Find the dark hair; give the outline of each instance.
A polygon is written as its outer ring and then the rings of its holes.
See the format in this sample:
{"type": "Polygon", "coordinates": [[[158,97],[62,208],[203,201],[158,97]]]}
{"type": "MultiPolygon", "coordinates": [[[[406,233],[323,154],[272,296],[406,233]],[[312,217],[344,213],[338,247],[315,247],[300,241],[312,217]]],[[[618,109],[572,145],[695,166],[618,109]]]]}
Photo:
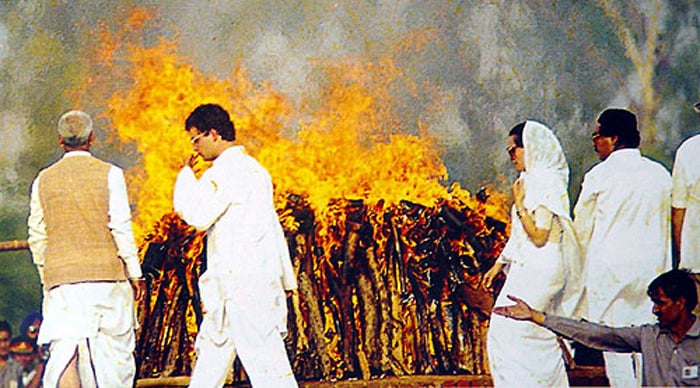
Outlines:
{"type": "Polygon", "coordinates": [[[199,106],[190,114],[185,123],[185,130],[189,131],[193,126],[200,132],[206,132],[212,129],[216,131],[224,140],[231,141],[235,140],[235,127],[228,114],[221,106],[214,104],[205,104],[199,106]]]}
{"type": "Polygon", "coordinates": [[[525,121],[514,126],[509,132],[509,136],[515,136],[514,142],[516,146],[522,148],[524,147],[522,137],[523,139],[523,133],[526,123],[525,121]]]}
{"type": "Polygon", "coordinates": [[[0,331],[5,331],[9,333],[11,337],[12,334],[12,331],[11,326],[8,321],[4,320],[0,321],[0,331]]]}
{"type": "Polygon", "coordinates": [[[635,114],[625,109],[610,108],[603,111],[596,120],[600,124],[599,135],[608,137],[617,136],[618,138],[615,148],[638,148],[640,143],[640,134],[637,127],[637,119],[635,114]]]}
{"type": "Polygon", "coordinates": [[[659,289],[663,290],[666,296],[675,301],[682,297],[685,299],[685,307],[688,313],[692,313],[698,302],[697,297],[696,282],[692,273],[687,269],[673,269],[658,276],[650,283],[647,289],[647,294],[651,297],[657,294],[659,289]]]}

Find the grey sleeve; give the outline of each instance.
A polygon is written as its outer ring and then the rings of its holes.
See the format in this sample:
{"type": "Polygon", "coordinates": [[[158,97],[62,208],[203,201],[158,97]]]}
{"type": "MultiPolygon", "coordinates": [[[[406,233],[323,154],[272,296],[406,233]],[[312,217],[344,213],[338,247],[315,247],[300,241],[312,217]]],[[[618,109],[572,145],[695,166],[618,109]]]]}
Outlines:
{"type": "Polygon", "coordinates": [[[595,349],[614,352],[641,352],[641,347],[642,327],[612,327],[580,320],[576,320],[557,316],[547,315],[543,326],[559,335],[578,342],[595,349]]]}

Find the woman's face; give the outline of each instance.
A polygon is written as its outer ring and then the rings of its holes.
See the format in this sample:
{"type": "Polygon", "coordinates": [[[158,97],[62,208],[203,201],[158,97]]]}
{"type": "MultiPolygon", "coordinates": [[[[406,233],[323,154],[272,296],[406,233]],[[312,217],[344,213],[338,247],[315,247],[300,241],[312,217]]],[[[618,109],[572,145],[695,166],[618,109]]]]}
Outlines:
{"type": "Polygon", "coordinates": [[[519,172],[525,171],[524,148],[517,146],[515,142],[516,138],[515,134],[514,135],[509,136],[509,145],[507,148],[508,153],[512,163],[513,163],[515,169],[519,172]]]}

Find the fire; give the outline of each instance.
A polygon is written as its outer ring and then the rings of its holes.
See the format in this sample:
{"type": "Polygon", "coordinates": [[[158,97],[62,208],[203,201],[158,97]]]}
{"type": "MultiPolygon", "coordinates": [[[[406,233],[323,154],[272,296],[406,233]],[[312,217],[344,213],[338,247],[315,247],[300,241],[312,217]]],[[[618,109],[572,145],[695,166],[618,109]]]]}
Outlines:
{"type": "MultiPolygon", "coordinates": [[[[177,173],[191,152],[191,146],[183,127],[186,116],[200,103],[217,103],[229,110],[235,123],[240,143],[269,170],[274,182],[280,208],[288,192],[305,196],[314,209],[322,209],[334,198],[362,199],[372,204],[382,200],[392,203],[406,200],[431,206],[439,199],[458,197],[473,203],[468,193],[455,184],[449,190],[445,185],[447,172],[431,134],[420,127],[416,130],[420,135],[399,133],[390,98],[385,90],[400,78],[400,72],[391,63],[340,65],[328,69],[328,90],[321,104],[309,104],[295,113],[288,101],[268,84],[256,87],[242,67],[235,68],[229,79],[217,79],[199,72],[176,56],[173,43],[163,42],[151,48],[129,47],[132,87],[126,91],[114,93],[108,100],[106,114],[121,141],[134,144],[142,161],[127,172],[130,191],[136,194],[135,229],[137,236],[143,236],[163,215],[171,210],[172,188],[177,173]]],[[[498,205],[487,209],[493,213],[501,211],[498,205]]]]}
{"type": "MultiPolygon", "coordinates": [[[[128,87],[109,92],[96,77],[75,93],[85,99],[90,94],[107,93],[105,116],[114,130],[112,139],[134,146],[140,159],[126,174],[134,208],[134,229],[151,278],[148,324],[186,321],[184,327],[162,327],[153,337],[141,336],[142,355],[148,376],[188,373],[193,354],[192,343],[201,314],[195,282],[201,270],[203,233],[196,233],[172,213],[172,190],[177,173],[192,152],[191,145],[183,126],[187,115],[200,103],[218,103],[229,111],[235,123],[239,142],[268,169],[275,185],[276,203],[288,240],[300,284],[299,296],[290,302],[290,329],[295,372],[306,378],[343,378],[345,373],[368,377],[372,369],[396,375],[468,370],[483,372],[483,354],[478,354],[484,320],[476,316],[486,303],[474,295],[480,274],[499,254],[507,228],[506,202],[500,193],[490,192],[479,200],[455,183],[447,187],[448,175],[435,140],[420,124],[410,133],[406,133],[388,90],[405,79],[389,59],[376,63],[348,62],[324,65],[325,89],[321,100],[292,101],[276,91],[270,83],[256,84],[241,65],[235,67],[228,78],[220,79],[204,74],[175,54],[176,44],[162,40],[149,48],[132,45],[122,48],[110,43],[121,39],[103,37],[95,58],[106,74],[117,75],[128,87]],[[119,54],[127,58],[127,71],[115,58],[119,54]],[[462,361],[442,364],[452,356],[462,361]],[[168,346],[177,338],[177,351],[168,346]]],[[[148,14],[135,13],[126,33],[141,26],[148,14]]],[[[204,172],[208,164],[200,160],[196,173],[204,172]]]]}

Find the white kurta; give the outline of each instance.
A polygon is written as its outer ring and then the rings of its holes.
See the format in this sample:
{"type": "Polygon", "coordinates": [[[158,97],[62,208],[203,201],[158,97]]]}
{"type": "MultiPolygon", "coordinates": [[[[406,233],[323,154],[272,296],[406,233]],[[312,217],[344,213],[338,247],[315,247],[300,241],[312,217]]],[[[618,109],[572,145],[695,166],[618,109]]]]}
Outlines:
{"type": "Polygon", "coordinates": [[[174,208],[189,224],[201,230],[207,230],[207,270],[201,277],[199,283],[205,314],[197,339],[199,358],[192,377],[192,385],[196,386],[205,380],[214,385],[220,385],[237,352],[253,385],[262,385],[294,382],[281,335],[286,332],[287,314],[285,290],[294,290],[297,286],[286,241],[274,207],[272,183],[268,172],[254,159],[245,153],[242,146],[235,146],[223,151],[198,181],[190,167],[183,168],[177,178],[174,193],[174,208]],[[225,348],[221,355],[211,356],[225,348]]]}
{"type": "Polygon", "coordinates": [[[574,210],[574,224],[584,252],[587,271],[586,289],[588,308],[587,319],[613,325],[624,325],[641,324],[653,320],[650,302],[646,294],[646,286],[654,277],[670,268],[670,198],[671,177],[665,167],[642,156],[638,149],[623,149],[615,151],[604,161],[596,165],[585,175],[580,195],[574,210]]]}
{"type": "Polygon", "coordinates": [[[700,144],[700,135],[695,135],[681,144],[676,153],[673,169],[672,180],[672,204],[673,208],[685,209],[685,215],[681,235],[681,259],[680,266],[690,269],[694,272],[700,272],[700,144]]]}
{"type": "MultiPolygon", "coordinates": [[[[524,204],[538,227],[550,230],[548,240],[544,246],[538,248],[530,239],[513,209],[511,213],[512,225],[510,237],[500,259],[508,263],[507,278],[494,306],[512,305],[507,295],[517,296],[538,310],[569,316],[574,313],[581,295],[580,273],[581,269],[580,252],[569,214],[569,201],[567,191],[569,171],[559,142],[551,131],[539,123],[527,120],[523,135],[526,171],[520,174],[525,184],[524,204]]],[[[555,335],[542,327],[492,314],[487,339],[490,371],[495,387],[569,386],[561,349],[555,335]]]]}
{"type": "MultiPolygon", "coordinates": [[[[639,149],[621,149],[611,153],[606,160],[595,166],[585,175],[578,201],[574,209],[575,227],[585,255],[587,278],[585,284],[589,320],[615,326],[638,325],[653,320],[652,305],[646,294],[646,286],[655,276],[671,268],[671,230],[670,226],[671,176],[664,166],[641,156],[639,149]]],[[[641,383],[641,364],[639,355],[634,355],[605,352],[606,373],[612,386],[633,386],[641,383]]]]}
{"type": "MultiPolygon", "coordinates": [[[[45,386],[55,386],[58,379],[77,349],[81,356],[79,364],[81,382],[85,387],[96,386],[130,386],[134,382],[135,368],[133,353],[135,345],[134,328],[136,323],[132,288],[128,281],[118,282],[90,282],[62,285],[45,292],[42,309],[43,320],[38,339],[39,344],[50,344],[51,355],[45,369],[43,381],[45,386]]],[[[130,278],[138,278],[142,275],[132,230],[130,209],[123,170],[113,165],[108,172],[109,204],[109,226],[120,256],[124,263],[130,278]]],[[[44,214],[39,197],[39,179],[35,179],[32,186],[28,224],[28,241],[32,255],[42,281],[47,237],[44,214]]],[[[66,153],[64,157],[88,154],[82,150],[66,153]]]]}

